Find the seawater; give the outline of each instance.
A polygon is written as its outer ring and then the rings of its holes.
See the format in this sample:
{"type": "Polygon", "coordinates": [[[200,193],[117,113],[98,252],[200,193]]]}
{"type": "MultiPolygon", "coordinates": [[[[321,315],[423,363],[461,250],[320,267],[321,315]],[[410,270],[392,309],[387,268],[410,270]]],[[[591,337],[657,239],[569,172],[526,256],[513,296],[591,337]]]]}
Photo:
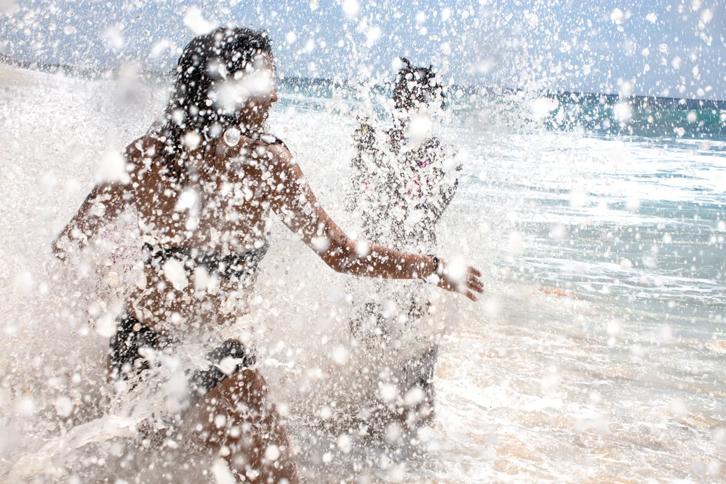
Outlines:
{"type": "MultiPolygon", "coordinates": [[[[264,262],[253,309],[265,331],[263,367],[275,398],[287,410],[303,476],[312,483],[344,480],[477,482],[508,481],[606,482],[633,480],[717,482],[726,478],[726,249],[726,141],[723,137],[723,111],[702,113],[692,104],[681,121],[652,133],[630,128],[611,116],[616,101],[603,104],[597,122],[577,117],[572,102],[519,93],[482,97],[464,93],[453,101],[435,133],[458,148],[464,167],[460,188],[438,231],[442,255],[470,261],[485,273],[486,293],[478,305],[445,293],[437,296],[447,323],[436,373],[437,402],[435,424],[413,436],[415,453],[385,441],[363,440],[331,419],[356,405],[345,384],[362,357],[353,351],[342,361],[338,349],[348,347],[349,290],[365,291],[367,282],[333,273],[279,223],[274,226],[272,250],[264,262]],[[688,130],[688,112],[696,110],[697,119],[709,118],[713,129],[688,130]],[[344,432],[353,444],[349,453],[336,444],[344,432]]],[[[48,244],[81,202],[107,158],[143,132],[163,107],[164,87],[131,81],[83,80],[3,68],[0,83],[0,124],[6,140],[0,160],[2,200],[1,289],[5,303],[0,326],[0,475],[23,482],[133,480],[142,474],[151,483],[173,475],[174,465],[140,473],[140,463],[124,465],[123,439],[133,434],[134,412],[118,412],[103,374],[107,337],[99,334],[98,319],[120,309],[136,256],[130,213],[107,232],[93,254],[63,267],[52,262],[48,244]]],[[[288,144],[325,208],[348,232],[357,233],[359,223],[342,209],[356,113],[372,111],[364,97],[306,88],[285,88],[270,120],[271,130],[288,144]]],[[[196,473],[212,481],[208,469],[185,470],[183,479],[196,473]]],[[[681,119],[667,111],[656,113],[659,119],[681,119]]],[[[132,404],[141,409],[148,403],[142,398],[132,404]]]]}

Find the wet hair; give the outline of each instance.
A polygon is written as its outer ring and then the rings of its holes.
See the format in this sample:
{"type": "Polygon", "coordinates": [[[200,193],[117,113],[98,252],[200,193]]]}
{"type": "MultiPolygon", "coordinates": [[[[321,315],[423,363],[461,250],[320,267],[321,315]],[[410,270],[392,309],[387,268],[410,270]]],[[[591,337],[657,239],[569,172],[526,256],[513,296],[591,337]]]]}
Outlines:
{"type": "Polygon", "coordinates": [[[438,81],[436,73],[431,65],[428,67],[416,67],[406,58],[400,58],[403,65],[399,70],[396,77],[393,96],[394,98],[394,104],[397,109],[409,109],[413,107],[417,104],[428,104],[438,98],[443,106],[443,87],[438,81]]]}
{"type": "Polygon", "coordinates": [[[239,110],[231,113],[216,106],[210,96],[216,82],[243,70],[251,70],[256,59],[265,54],[272,55],[272,49],[269,35],[265,32],[244,28],[220,27],[209,33],[195,37],[185,47],[178,61],[175,73],[175,84],[163,117],[161,129],[157,130],[157,136],[166,144],[164,158],[172,165],[181,165],[180,157],[184,152],[182,144],[184,135],[190,132],[195,132],[203,139],[208,135],[217,136],[229,127],[236,124],[239,118],[239,110]]]}

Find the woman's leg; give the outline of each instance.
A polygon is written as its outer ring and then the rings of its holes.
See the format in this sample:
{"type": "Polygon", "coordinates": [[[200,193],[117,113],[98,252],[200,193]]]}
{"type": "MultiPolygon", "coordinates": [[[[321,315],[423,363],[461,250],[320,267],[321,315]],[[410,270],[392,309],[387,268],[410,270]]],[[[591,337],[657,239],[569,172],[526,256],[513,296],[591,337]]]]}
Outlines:
{"type": "MultiPolygon", "coordinates": [[[[204,394],[194,402],[184,419],[186,428],[192,432],[196,441],[226,459],[232,472],[252,482],[298,482],[296,470],[285,430],[281,425],[279,415],[267,397],[267,386],[262,376],[257,370],[242,367],[227,377],[213,364],[209,370],[195,373],[191,382],[193,391],[201,390],[204,394]]],[[[125,379],[131,374],[144,371],[149,365],[145,358],[141,356],[139,349],[145,347],[156,349],[169,343],[156,332],[140,323],[132,316],[125,314],[119,319],[119,329],[110,342],[109,366],[111,379],[125,379]]],[[[244,346],[235,340],[227,340],[223,345],[207,355],[208,359],[216,364],[226,357],[239,358],[244,365],[254,364],[254,356],[246,355],[244,346]]]]}
{"type": "Polygon", "coordinates": [[[246,480],[259,483],[298,482],[296,468],[285,429],[281,425],[279,415],[268,398],[267,385],[259,371],[249,368],[240,370],[224,379],[192,406],[189,417],[193,432],[200,441],[228,462],[231,471],[239,476],[244,475],[246,480]]]}

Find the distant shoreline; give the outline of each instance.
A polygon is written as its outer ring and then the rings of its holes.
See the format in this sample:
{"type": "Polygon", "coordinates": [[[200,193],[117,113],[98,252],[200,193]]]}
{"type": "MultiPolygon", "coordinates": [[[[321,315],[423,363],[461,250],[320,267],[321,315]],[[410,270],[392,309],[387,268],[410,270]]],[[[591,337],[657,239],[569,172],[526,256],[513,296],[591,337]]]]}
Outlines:
{"type": "MultiPolygon", "coordinates": [[[[686,109],[711,109],[726,110],[726,100],[686,98],[646,95],[636,95],[622,96],[618,94],[571,91],[563,89],[542,91],[538,92],[539,96],[552,98],[562,101],[571,101],[578,102],[585,99],[591,99],[604,98],[605,103],[612,104],[618,101],[627,101],[633,103],[641,103],[656,104],[660,106],[676,106],[686,109]]],[[[52,74],[58,73],[90,80],[113,79],[118,76],[119,69],[100,69],[91,67],[77,66],[62,64],[45,64],[20,60],[0,53],[0,63],[24,69],[52,74]]],[[[349,82],[322,78],[311,78],[295,76],[288,76],[280,80],[286,86],[311,87],[315,86],[328,88],[350,86],[349,82]]],[[[479,86],[473,86],[453,85],[450,89],[458,89],[468,94],[483,93],[492,96],[525,92],[522,88],[479,86]]],[[[174,76],[173,72],[140,71],[141,77],[150,80],[161,81],[172,81],[174,76]]]]}
{"type": "Polygon", "coordinates": [[[101,79],[109,76],[112,70],[106,71],[88,67],[76,66],[72,66],[61,64],[45,64],[20,60],[0,53],[0,62],[7,65],[33,71],[37,71],[51,74],[60,73],[88,79],[101,79]]]}

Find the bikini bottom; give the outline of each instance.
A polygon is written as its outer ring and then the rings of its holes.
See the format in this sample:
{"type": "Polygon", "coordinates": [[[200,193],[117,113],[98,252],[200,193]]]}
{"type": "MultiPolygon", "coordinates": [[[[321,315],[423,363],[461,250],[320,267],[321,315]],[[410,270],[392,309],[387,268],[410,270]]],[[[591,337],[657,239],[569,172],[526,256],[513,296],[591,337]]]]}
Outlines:
{"type": "MultiPolygon", "coordinates": [[[[109,353],[112,378],[126,380],[130,377],[139,375],[144,371],[151,368],[150,363],[143,355],[145,348],[157,351],[168,351],[178,342],[164,332],[157,331],[143,324],[126,311],[118,320],[117,333],[109,340],[110,349],[109,353]]],[[[255,362],[255,355],[239,341],[235,339],[227,339],[219,346],[215,348],[206,355],[210,367],[191,372],[189,376],[190,388],[199,395],[205,394],[228,376],[249,367],[253,366],[255,362]],[[231,358],[234,365],[224,365],[225,372],[220,367],[220,363],[227,358],[231,358]]]]}

